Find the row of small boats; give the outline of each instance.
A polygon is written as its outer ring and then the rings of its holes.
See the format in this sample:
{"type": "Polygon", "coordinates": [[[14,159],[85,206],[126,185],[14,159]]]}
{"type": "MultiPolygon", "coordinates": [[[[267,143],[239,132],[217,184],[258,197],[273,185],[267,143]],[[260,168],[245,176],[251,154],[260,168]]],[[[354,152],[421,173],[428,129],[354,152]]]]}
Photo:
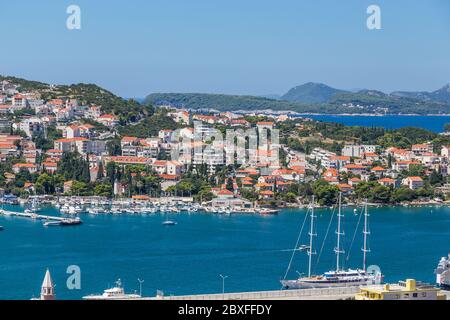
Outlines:
{"type": "Polygon", "coordinates": [[[195,213],[199,211],[216,214],[257,214],[268,215],[277,214],[279,210],[264,208],[241,208],[219,207],[218,208],[212,207],[203,207],[199,205],[183,206],[173,206],[167,205],[155,206],[133,206],[129,205],[123,206],[95,206],[85,207],[75,204],[65,204],[59,208],[59,211],[64,214],[74,215],[84,213],[95,215],[100,214],[144,214],[167,213],[180,213],[182,212],[195,213]]]}

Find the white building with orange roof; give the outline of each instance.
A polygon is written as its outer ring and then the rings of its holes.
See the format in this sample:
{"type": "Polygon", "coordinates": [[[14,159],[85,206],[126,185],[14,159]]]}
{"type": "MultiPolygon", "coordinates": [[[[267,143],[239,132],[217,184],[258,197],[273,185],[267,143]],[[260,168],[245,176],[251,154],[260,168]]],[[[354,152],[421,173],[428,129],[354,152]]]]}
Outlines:
{"type": "Polygon", "coordinates": [[[374,176],[381,177],[386,173],[387,169],[380,166],[376,166],[374,167],[369,171],[374,174],[376,175],[374,176]]]}
{"type": "Polygon", "coordinates": [[[274,184],[272,183],[263,182],[259,182],[255,184],[255,189],[256,191],[269,190],[273,190],[274,188],[274,184]]]}
{"type": "Polygon", "coordinates": [[[386,187],[391,187],[395,188],[397,184],[395,179],[389,178],[385,177],[387,178],[382,178],[377,181],[380,184],[386,187]]]}
{"type": "Polygon", "coordinates": [[[366,171],[366,167],[362,165],[358,164],[349,164],[345,166],[339,171],[341,171],[347,173],[351,173],[357,175],[359,175],[365,172],[366,171]]]}
{"type": "Polygon", "coordinates": [[[388,154],[390,153],[396,160],[401,161],[409,161],[413,159],[415,155],[414,154],[412,151],[404,149],[392,147],[386,150],[387,155],[388,154]]]}
{"type": "Polygon", "coordinates": [[[96,119],[100,117],[101,115],[101,106],[97,106],[93,105],[92,107],[91,105],[86,113],[86,117],[92,119],[96,119]]]}
{"type": "Polygon", "coordinates": [[[405,170],[409,170],[410,166],[412,165],[416,165],[420,164],[420,163],[416,161],[412,161],[408,160],[409,161],[399,161],[392,163],[392,169],[397,171],[399,172],[405,170]]]}
{"type": "Polygon", "coordinates": [[[178,111],[168,113],[168,116],[172,118],[175,122],[179,123],[183,123],[187,125],[189,125],[191,122],[191,118],[190,113],[186,110],[176,110],[178,111]]]}
{"type": "Polygon", "coordinates": [[[421,144],[416,144],[412,145],[411,150],[415,155],[420,155],[424,153],[433,153],[433,144],[431,143],[425,143],[421,144]]]}
{"type": "Polygon", "coordinates": [[[15,174],[19,173],[20,171],[24,169],[29,171],[32,174],[37,172],[38,168],[36,164],[28,163],[17,163],[12,166],[12,169],[15,174]]]}
{"type": "Polygon", "coordinates": [[[26,163],[30,163],[35,164],[36,162],[36,153],[32,154],[26,154],[24,155],[25,161],[26,163]]]}
{"type": "Polygon", "coordinates": [[[345,166],[351,162],[351,158],[348,156],[342,156],[334,155],[329,158],[329,167],[334,168],[339,170],[341,168],[345,166]]]}
{"type": "Polygon", "coordinates": [[[243,119],[231,119],[230,124],[231,127],[241,127],[239,126],[245,127],[249,127],[250,125],[250,124],[247,120],[243,119]]]}
{"type": "Polygon", "coordinates": [[[402,180],[402,185],[404,185],[413,190],[419,189],[419,188],[423,187],[424,183],[423,179],[421,177],[417,176],[411,176],[413,177],[408,177],[402,180]]]}
{"type": "Polygon", "coordinates": [[[327,170],[323,172],[322,177],[326,178],[327,177],[338,177],[339,175],[338,170],[333,168],[331,168],[327,169],[327,170]]]}
{"type": "Polygon", "coordinates": [[[371,152],[365,152],[362,157],[366,160],[371,163],[372,162],[380,160],[380,156],[378,154],[371,152]]]}
{"type": "Polygon", "coordinates": [[[423,152],[419,155],[417,155],[415,159],[427,166],[440,163],[440,158],[437,154],[430,152],[423,152]]]}
{"type": "Polygon", "coordinates": [[[54,141],[54,149],[60,150],[64,152],[72,152],[76,151],[80,153],[81,154],[85,154],[90,151],[89,150],[89,139],[81,137],[78,137],[74,138],[66,138],[58,139],[54,141]]]}
{"type": "Polygon", "coordinates": [[[151,166],[155,159],[142,157],[121,156],[107,156],[103,158],[104,164],[105,164],[104,168],[109,162],[113,162],[120,166],[133,165],[142,165],[151,166]]]}
{"type": "Polygon", "coordinates": [[[166,173],[170,175],[180,175],[184,170],[184,166],[181,162],[173,160],[171,161],[167,161],[166,166],[166,173]]]}
{"type": "Polygon", "coordinates": [[[49,105],[53,107],[63,108],[65,106],[65,102],[61,99],[53,99],[49,101],[48,100],[47,105],[49,105]]]}
{"type": "Polygon", "coordinates": [[[11,105],[0,104],[0,114],[6,115],[5,114],[13,113],[13,110],[11,105]]]}
{"type": "Polygon", "coordinates": [[[95,119],[97,120],[96,121],[108,127],[114,127],[118,125],[119,124],[119,120],[117,116],[110,114],[104,114],[95,119]]]}
{"type": "Polygon", "coordinates": [[[274,197],[274,192],[270,190],[263,190],[259,192],[260,197],[263,199],[270,199],[274,197]]]}
{"type": "Polygon", "coordinates": [[[14,95],[12,99],[12,106],[13,110],[20,110],[26,108],[28,105],[27,97],[22,94],[17,93],[17,94],[14,95]]]}
{"type": "Polygon", "coordinates": [[[19,154],[18,153],[18,148],[15,144],[8,141],[0,141],[0,154],[10,156],[19,154]]]}
{"type": "Polygon", "coordinates": [[[168,161],[164,160],[156,160],[151,164],[152,170],[156,172],[158,174],[166,174],[167,172],[167,165],[168,161]]]}
{"type": "Polygon", "coordinates": [[[63,136],[70,139],[71,138],[80,137],[80,130],[78,125],[72,124],[68,126],[63,130],[63,136]]]}
{"type": "Polygon", "coordinates": [[[197,120],[206,123],[211,124],[215,124],[218,120],[217,116],[209,115],[196,114],[192,116],[193,121],[194,120],[197,120]]]}
{"type": "Polygon", "coordinates": [[[352,192],[353,190],[352,186],[348,184],[344,183],[341,183],[337,185],[340,191],[344,194],[348,194],[352,192]]]}
{"type": "Polygon", "coordinates": [[[348,184],[352,187],[354,188],[355,187],[360,183],[363,181],[359,178],[355,177],[351,178],[348,179],[348,184]]]}
{"type": "Polygon", "coordinates": [[[43,170],[51,174],[56,173],[58,167],[58,163],[54,161],[46,161],[42,163],[42,166],[43,170]]]}
{"type": "Polygon", "coordinates": [[[295,171],[296,170],[283,168],[281,169],[277,169],[272,172],[273,177],[274,176],[278,176],[287,181],[297,181],[297,182],[301,180],[301,176],[295,171]]]}

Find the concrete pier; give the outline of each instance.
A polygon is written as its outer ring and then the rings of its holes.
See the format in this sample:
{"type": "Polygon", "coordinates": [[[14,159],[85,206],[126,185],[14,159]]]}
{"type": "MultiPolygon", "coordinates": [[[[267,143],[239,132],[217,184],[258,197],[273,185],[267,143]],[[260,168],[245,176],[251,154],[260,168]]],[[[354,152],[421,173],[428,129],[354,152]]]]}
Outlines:
{"type": "Polygon", "coordinates": [[[359,293],[359,287],[343,287],[341,288],[328,288],[289,290],[262,291],[234,293],[214,294],[193,295],[177,296],[160,296],[148,298],[142,298],[137,300],[337,300],[353,298],[358,291],[359,293]]]}
{"type": "Polygon", "coordinates": [[[11,216],[15,216],[19,217],[28,218],[39,220],[59,221],[67,220],[67,218],[52,216],[35,214],[35,213],[16,212],[12,211],[0,210],[0,215],[11,216]]]}

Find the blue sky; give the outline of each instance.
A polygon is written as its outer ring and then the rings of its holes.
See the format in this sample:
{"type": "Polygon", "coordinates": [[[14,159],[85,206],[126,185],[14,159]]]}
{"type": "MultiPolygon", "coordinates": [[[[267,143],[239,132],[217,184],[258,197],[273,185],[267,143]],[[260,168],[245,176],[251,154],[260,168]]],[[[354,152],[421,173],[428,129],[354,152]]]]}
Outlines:
{"type": "Polygon", "coordinates": [[[245,94],[282,94],[292,87],[309,81],[320,82],[342,89],[368,88],[386,91],[399,90],[434,90],[450,82],[450,0],[386,0],[382,1],[350,0],[341,1],[307,0],[239,0],[142,0],[116,1],[96,0],[70,0],[10,1],[0,0],[0,25],[2,32],[0,43],[0,74],[13,75],[53,83],[70,83],[85,82],[96,83],[124,97],[141,97],[153,92],[199,92],[245,94]],[[80,5],[82,15],[82,30],[70,32],[66,27],[66,8],[72,4],[80,5]],[[366,9],[371,3],[381,6],[382,30],[367,30],[366,25],[366,9]]]}

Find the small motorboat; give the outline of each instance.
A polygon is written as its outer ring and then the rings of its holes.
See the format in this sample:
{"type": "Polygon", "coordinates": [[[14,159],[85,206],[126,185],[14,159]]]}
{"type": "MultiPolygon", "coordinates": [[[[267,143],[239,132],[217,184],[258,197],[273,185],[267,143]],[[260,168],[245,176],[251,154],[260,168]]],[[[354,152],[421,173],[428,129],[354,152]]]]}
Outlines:
{"type": "Polygon", "coordinates": [[[55,226],[60,226],[61,224],[61,222],[57,221],[49,221],[42,224],[46,227],[55,226]]]}
{"type": "Polygon", "coordinates": [[[162,225],[167,226],[173,226],[177,224],[177,222],[172,220],[167,220],[163,222],[162,225]]]}

